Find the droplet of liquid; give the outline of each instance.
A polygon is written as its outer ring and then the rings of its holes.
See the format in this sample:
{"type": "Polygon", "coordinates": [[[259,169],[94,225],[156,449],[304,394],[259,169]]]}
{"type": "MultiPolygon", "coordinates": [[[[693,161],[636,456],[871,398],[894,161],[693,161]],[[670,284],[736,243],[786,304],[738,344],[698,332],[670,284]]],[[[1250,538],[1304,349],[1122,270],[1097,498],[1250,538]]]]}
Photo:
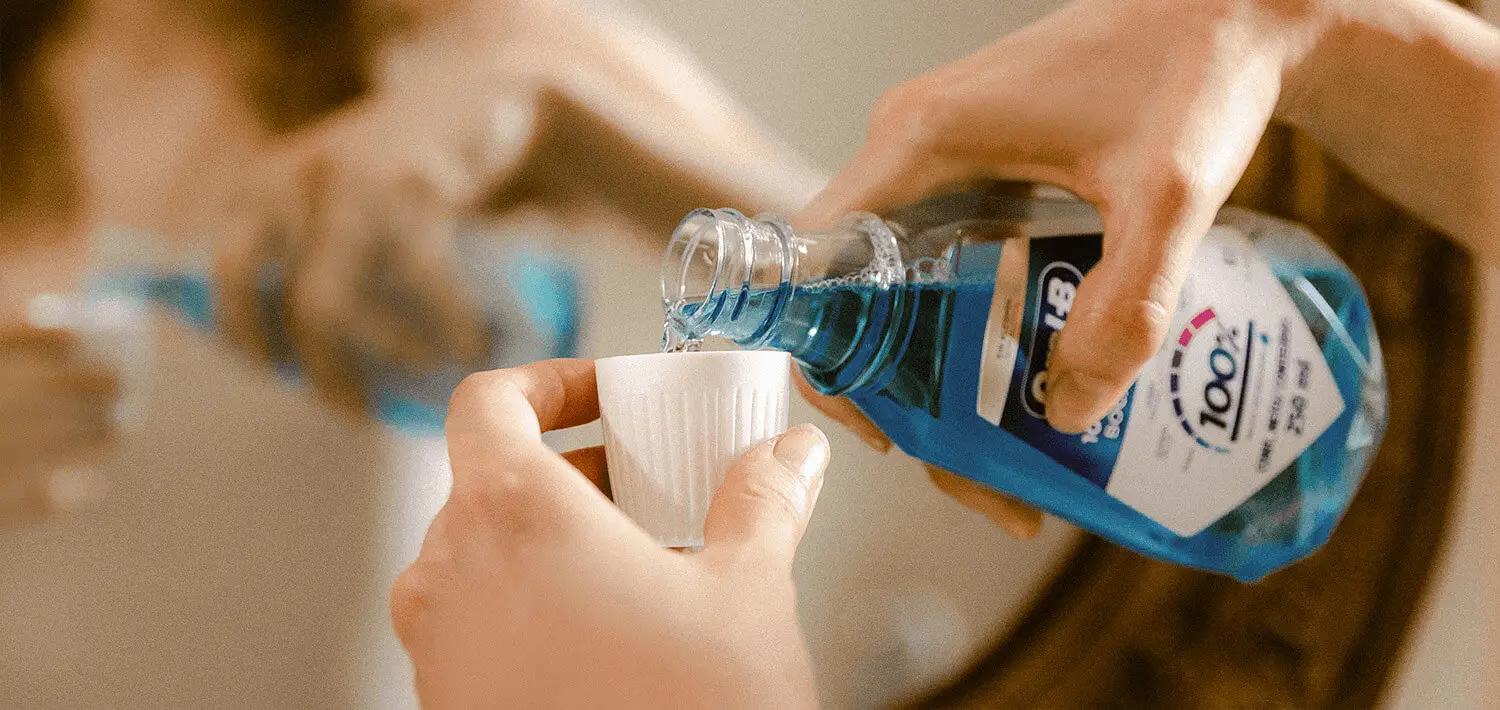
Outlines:
{"type": "Polygon", "coordinates": [[[699,352],[703,342],[701,338],[691,338],[684,336],[669,319],[664,325],[663,332],[662,352],[667,353],[699,352]]]}

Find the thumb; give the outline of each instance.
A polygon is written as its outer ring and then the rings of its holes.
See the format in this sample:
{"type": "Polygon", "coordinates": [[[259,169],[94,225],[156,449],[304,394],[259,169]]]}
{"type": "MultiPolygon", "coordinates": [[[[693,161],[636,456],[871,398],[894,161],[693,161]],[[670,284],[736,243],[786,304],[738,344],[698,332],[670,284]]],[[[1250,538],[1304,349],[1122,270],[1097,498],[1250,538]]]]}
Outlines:
{"type": "Polygon", "coordinates": [[[1085,277],[1078,288],[1065,325],[1049,360],[1046,393],[1046,417],[1053,426],[1063,432],[1078,433],[1104,417],[1126,392],[1147,362],[1156,354],[1167,334],[1192,254],[1213,219],[1216,210],[1181,202],[1165,208],[1159,206],[1138,211],[1110,210],[1105,213],[1104,257],[1085,277]]]}
{"type": "Polygon", "coordinates": [[[705,552],[751,556],[789,567],[822,486],[824,472],[829,461],[830,449],[826,437],[817,427],[804,423],[750,450],[728,472],[724,482],[712,500],[705,523],[705,552]]]}

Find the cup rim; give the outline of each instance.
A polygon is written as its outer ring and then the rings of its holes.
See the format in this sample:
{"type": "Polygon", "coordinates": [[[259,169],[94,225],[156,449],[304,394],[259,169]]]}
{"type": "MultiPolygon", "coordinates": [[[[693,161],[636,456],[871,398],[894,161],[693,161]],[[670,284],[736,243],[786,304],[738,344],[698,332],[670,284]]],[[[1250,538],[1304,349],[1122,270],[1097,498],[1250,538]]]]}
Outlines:
{"type": "Polygon", "coordinates": [[[741,359],[773,359],[790,360],[790,354],[780,350],[723,350],[719,351],[667,352],[643,353],[596,358],[595,363],[610,362],[626,362],[634,360],[652,360],[663,357],[702,359],[720,358],[741,359]]]}

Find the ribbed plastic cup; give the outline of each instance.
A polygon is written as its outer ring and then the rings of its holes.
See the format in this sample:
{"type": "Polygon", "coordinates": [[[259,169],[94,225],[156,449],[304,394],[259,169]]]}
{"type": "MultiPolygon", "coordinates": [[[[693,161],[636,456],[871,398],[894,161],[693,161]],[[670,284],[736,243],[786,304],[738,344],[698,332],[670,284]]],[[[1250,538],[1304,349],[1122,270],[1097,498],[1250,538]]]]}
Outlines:
{"type": "Polygon", "coordinates": [[[719,351],[714,352],[662,353],[598,359],[596,369],[608,471],[613,499],[624,512],[666,547],[701,548],[709,501],[722,483],[728,467],[750,448],[786,431],[790,385],[790,357],[782,351],[719,351]]]}

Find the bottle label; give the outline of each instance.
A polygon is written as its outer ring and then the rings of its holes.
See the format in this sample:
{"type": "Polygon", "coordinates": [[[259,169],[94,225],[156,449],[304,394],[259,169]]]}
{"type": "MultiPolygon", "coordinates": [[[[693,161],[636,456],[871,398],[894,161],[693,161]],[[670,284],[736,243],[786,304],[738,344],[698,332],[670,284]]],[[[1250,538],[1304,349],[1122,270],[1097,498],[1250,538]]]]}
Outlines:
{"type": "Polygon", "coordinates": [[[1147,365],[1134,385],[1105,418],[1080,435],[1062,435],[1044,421],[1048,358],[1069,313],[1081,278],[1099,259],[1103,239],[1099,234],[1008,240],[1003,249],[985,335],[976,408],[980,417],[1000,426],[1179,536],[1195,535],[1245,502],[1291,465],[1342,413],[1345,405],[1316,339],[1286,290],[1238,227],[1220,223],[1209,232],[1193,257],[1166,343],[1147,365]]]}

